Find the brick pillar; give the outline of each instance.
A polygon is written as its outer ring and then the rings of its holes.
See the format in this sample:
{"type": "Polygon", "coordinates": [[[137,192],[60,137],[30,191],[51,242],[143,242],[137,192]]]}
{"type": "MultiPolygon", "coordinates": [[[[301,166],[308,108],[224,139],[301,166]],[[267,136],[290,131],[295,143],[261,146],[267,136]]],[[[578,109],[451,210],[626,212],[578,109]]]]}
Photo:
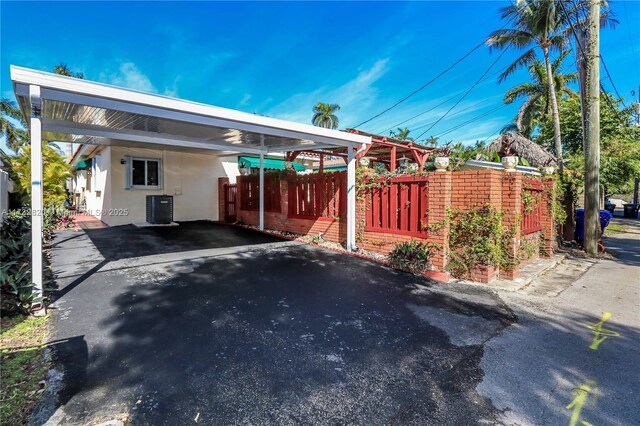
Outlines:
{"type": "Polygon", "coordinates": [[[224,186],[229,183],[229,178],[225,177],[219,177],[218,180],[218,221],[224,221],[225,211],[225,190],[224,186]]]}
{"type": "MultiPolygon", "coordinates": [[[[516,259],[520,248],[521,232],[520,219],[521,221],[522,195],[522,173],[518,172],[503,172],[502,181],[502,209],[504,222],[504,226],[514,230],[514,234],[510,246],[511,255],[516,259]]],[[[515,266],[514,270],[510,271],[500,271],[501,276],[508,279],[513,279],[517,278],[519,271],[519,267],[515,266]]]]}
{"type": "Polygon", "coordinates": [[[449,254],[448,240],[449,226],[447,218],[447,210],[451,207],[452,201],[452,172],[435,172],[429,175],[428,190],[428,203],[429,201],[427,222],[428,226],[440,228],[436,230],[429,230],[427,241],[438,244],[442,248],[431,260],[434,267],[438,270],[444,270],[448,262],[448,252],[449,254]]]}
{"type": "Polygon", "coordinates": [[[545,178],[542,180],[543,194],[543,198],[541,201],[541,218],[542,222],[540,255],[544,257],[552,257],[553,255],[555,232],[555,228],[553,218],[553,193],[556,183],[553,178],[545,178]]]}

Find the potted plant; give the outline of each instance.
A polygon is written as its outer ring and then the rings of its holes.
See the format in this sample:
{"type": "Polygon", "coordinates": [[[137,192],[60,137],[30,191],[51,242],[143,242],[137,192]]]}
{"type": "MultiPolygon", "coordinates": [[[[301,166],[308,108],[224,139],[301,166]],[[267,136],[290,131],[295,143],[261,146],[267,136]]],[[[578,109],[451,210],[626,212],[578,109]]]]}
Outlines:
{"type": "Polygon", "coordinates": [[[541,167],[543,175],[551,175],[555,172],[555,168],[552,163],[553,163],[553,159],[547,159],[544,163],[542,167],[541,167]]]}
{"type": "Polygon", "coordinates": [[[435,153],[434,165],[437,171],[442,172],[446,171],[449,166],[450,162],[450,158],[452,150],[451,147],[451,142],[448,142],[441,147],[436,150],[435,153]]]}
{"type": "Polygon", "coordinates": [[[515,172],[519,160],[518,156],[514,155],[513,148],[512,150],[513,141],[508,141],[505,145],[505,156],[502,157],[501,162],[506,172],[515,172]]]}
{"type": "Polygon", "coordinates": [[[245,162],[241,162],[239,165],[239,173],[243,176],[245,176],[249,174],[250,170],[245,162]]]}
{"type": "Polygon", "coordinates": [[[359,159],[359,164],[363,167],[369,167],[370,163],[370,159],[367,157],[363,157],[359,159]]]}

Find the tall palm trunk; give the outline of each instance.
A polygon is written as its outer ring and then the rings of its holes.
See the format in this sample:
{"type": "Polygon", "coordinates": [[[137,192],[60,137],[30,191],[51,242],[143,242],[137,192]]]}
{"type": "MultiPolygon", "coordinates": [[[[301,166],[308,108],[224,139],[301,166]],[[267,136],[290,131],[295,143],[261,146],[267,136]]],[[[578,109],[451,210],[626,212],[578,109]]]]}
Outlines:
{"type": "Polygon", "coordinates": [[[554,128],[554,137],[556,158],[558,162],[558,169],[561,174],[563,170],[561,136],[559,112],[553,77],[553,73],[549,56],[549,47],[543,47],[543,51],[546,70],[549,94],[552,110],[552,117],[554,128]]]}

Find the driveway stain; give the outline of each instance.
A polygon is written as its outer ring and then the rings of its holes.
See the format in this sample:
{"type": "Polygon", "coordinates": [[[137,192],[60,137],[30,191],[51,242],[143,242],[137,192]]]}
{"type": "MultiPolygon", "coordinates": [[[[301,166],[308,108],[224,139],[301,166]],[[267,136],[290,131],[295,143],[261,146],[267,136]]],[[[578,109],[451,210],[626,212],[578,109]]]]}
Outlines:
{"type": "MultiPolygon", "coordinates": [[[[282,245],[273,238],[235,228],[199,222],[179,224],[184,232],[122,227],[87,231],[96,251],[111,262],[66,293],[64,279],[59,284],[64,295],[55,303],[60,307],[54,318],[57,340],[81,335],[86,343],[86,359],[80,359],[72,347],[56,347],[57,366],[65,372],[64,387],[58,395],[58,405],[64,404],[63,424],[83,424],[95,417],[105,417],[127,405],[130,424],[169,425],[192,423],[197,412],[199,424],[418,424],[471,425],[495,422],[497,413],[491,402],[474,390],[484,374],[478,366],[483,353],[482,341],[517,320],[494,293],[477,289],[454,290],[357,258],[309,246],[293,244],[282,245]],[[160,271],[147,256],[165,263],[160,271]],[[197,260],[189,259],[189,251],[198,254],[197,260]]],[[[62,241],[54,250],[54,268],[58,259],[55,250],[73,244],[75,240],[62,241]]]]}

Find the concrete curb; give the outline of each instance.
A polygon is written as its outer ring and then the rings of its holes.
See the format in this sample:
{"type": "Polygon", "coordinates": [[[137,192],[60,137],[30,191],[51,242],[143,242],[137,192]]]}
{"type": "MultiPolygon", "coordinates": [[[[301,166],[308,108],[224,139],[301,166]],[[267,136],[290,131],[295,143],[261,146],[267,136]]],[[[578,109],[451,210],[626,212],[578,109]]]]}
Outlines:
{"type": "Polygon", "coordinates": [[[496,280],[490,283],[482,283],[469,280],[454,280],[453,283],[478,287],[479,286],[500,291],[517,292],[527,287],[534,280],[557,266],[566,259],[567,255],[563,253],[561,254],[556,254],[553,258],[545,259],[546,260],[543,265],[542,265],[532,273],[527,275],[526,277],[521,277],[514,280],[496,280]]]}

